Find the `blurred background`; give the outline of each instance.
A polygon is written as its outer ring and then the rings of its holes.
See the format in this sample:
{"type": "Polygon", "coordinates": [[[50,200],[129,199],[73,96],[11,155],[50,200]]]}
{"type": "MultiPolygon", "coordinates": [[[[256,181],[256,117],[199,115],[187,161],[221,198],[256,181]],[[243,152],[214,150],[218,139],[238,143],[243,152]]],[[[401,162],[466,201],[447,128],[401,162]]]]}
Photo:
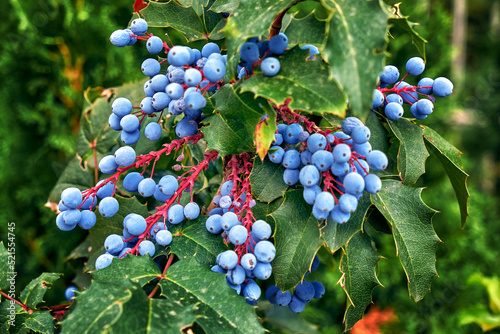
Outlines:
{"type": "MultiPolygon", "coordinates": [[[[401,4],[401,12],[420,24],[415,30],[428,41],[426,77],[448,76],[455,83],[455,90],[451,98],[439,100],[435,114],[420,123],[431,126],[463,152],[463,163],[469,175],[470,215],[463,231],[460,226],[460,213],[453,190],[440,164],[432,158],[428,159],[424,182],[429,186],[423,193],[424,202],[440,212],[433,220],[436,231],[443,243],[438,246],[437,265],[439,276],[433,280],[432,289],[419,304],[409,298],[405,275],[397,258],[392,237],[384,234],[376,234],[375,241],[379,252],[386,258],[379,262],[379,278],[384,287],[374,289],[374,306],[370,307],[365,319],[356,326],[352,333],[475,333],[487,330],[500,333],[500,217],[499,212],[500,108],[500,1],[484,0],[411,0],[401,4]]],[[[143,78],[138,68],[145,53],[137,44],[125,50],[112,47],[108,40],[109,33],[127,25],[132,13],[132,0],[97,1],[75,0],[24,1],[5,0],[0,2],[1,21],[0,72],[2,83],[0,90],[0,212],[1,240],[6,242],[7,222],[16,222],[18,291],[43,271],[60,272],[65,274],[45,299],[52,305],[64,302],[63,291],[76,275],[76,268],[64,258],[85,238],[85,233],[64,233],[55,228],[55,214],[45,205],[49,193],[66,164],[75,154],[75,140],[84,103],[83,91],[89,87],[111,87],[143,78]]],[[[321,254],[325,263],[310,279],[325,282],[328,294],[313,307],[308,307],[302,316],[304,327],[296,326],[295,332],[341,333],[345,296],[337,282],[340,277],[338,258],[321,254]]],[[[394,27],[388,51],[388,63],[403,68],[406,60],[418,54],[408,35],[394,27]]]]}

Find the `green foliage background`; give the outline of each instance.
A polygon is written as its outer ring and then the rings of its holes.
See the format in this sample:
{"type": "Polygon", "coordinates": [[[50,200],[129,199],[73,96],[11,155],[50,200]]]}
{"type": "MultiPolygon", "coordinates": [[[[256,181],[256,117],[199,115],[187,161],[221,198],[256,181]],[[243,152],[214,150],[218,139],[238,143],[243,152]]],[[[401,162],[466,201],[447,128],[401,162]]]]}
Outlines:
{"type": "MultiPolygon", "coordinates": [[[[53,305],[63,301],[63,290],[75,277],[76,273],[65,259],[74,247],[84,239],[85,232],[64,233],[56,228],[54,214],[44,206],[49,193],[62,170],[75,154],[75,142],[80,114],[84,105],[83,92],[87,87],[109,87],[143,78],[138,66],[146,54],[140,44],[125,50],[112,47],[108,40],[109,33],[127,24],[132,12],[132,0],[107,1],[63,0],[28,2],[10,0],[0,2],[0,12],[5,13],[1,22],[0,75],[2,79],[0,114],[0,212],[1,240],[6,242],[6,222],[15,221],[17,243],[16,254],[19,290],[43,271],[64,272],[65,276],[46,297],[47,303],[53,305]]],[[[385,333],[474,333],[481,330],[475,323],[460,325],[467,317],[479,310],[491,313],[487,290],[470,277],[478,274],[489,277],[500,277],[498,262],[498,247],[500,243],[499,176],[500,143],[498,110],[500,98],[499,64],[500,58],[500,7],[498,1],[479,0],[468,3],[467,60],[463,75],[464,79],[451,98],[441,100],[433,115],[420,123],[430,126],[464,152],[463,160],[466,171],[470,174],[470,216],[464,230],[460,230],[460,214],[453,190],[438,162],[432,158],[428,159],[424,179],[429,188],[423,191],[423,199],[430,206],[442,212],[434,217],[434,227],[442,241],[437,250],[437,269],[440,277],[433,280],[431,292],[418,304],[408,297],[406,277],[397,259],[391,236],[378,232],[375,239],[379,253],[389,260],[379,260],[379,279],[386,288],[375,288],[373,300],[381,309],[393,308],[398,320],[382,327],[385,333]]],[[[451,66],[454,57],[451,45],[453,16],[453,1],[414,0],[403,3],[400,8],[412,21],[422,23],[415,29],[428,41],[426,75],[452,77],[451,66]]],[[[327,296],[302,314],[302,318],[317,326],[306,329],[310,332],[336,333],[341,331],[345,296],[337,282],[341,276],[338,262],[323,254],[327,260],[310,279],[325,282],[327,296]]],[[[408,58],[418,54],[405,32],[394,27],[391,31],[395,38],[389,43],[390,63],[402,68],[408,58]]]]}

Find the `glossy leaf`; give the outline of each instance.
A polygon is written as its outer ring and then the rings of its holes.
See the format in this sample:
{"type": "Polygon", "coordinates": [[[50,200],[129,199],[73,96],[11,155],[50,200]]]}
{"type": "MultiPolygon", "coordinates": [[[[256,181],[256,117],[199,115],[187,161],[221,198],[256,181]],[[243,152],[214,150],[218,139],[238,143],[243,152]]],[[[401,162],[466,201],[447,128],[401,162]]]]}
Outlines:
{"type": "Polygon", "coordinates": [[[93,172],[86,163],[82,163],[82,161],[75,156],[68,164],[63,171],[60,176],[56,184],[49,194],[49,202],[53,203],[56,205],[58,204],[62,191],[69,187],[75,187],[81,190],[84,190],[92,187],[95,185],[94,180],[94,174],[93,172]]]}
{"type": "Polygon", "coordinates": [[[377,263],[381,257],[375,250],[370,237],[365,233],[358,231],[348,242],[344,250],[345,252],[341,260],[340,269],[343,274],[341,281],[342,286],[348,297],[347,308],[344,315],[345,329],[346,331],[351,329],[357,321],[361,320],[368,305],[372,303],[372,299],[371,295],[374,288],[381,285],[376,274],[376,267],[377,263]]]}
{"type": "Polygon", "coordinates": [[[425,173],[425,164],[426,160],[429,155],[424,142],[421,128],[405,118],[402,118],[395,121],[388,120],[389,125],[394,134],[400,142],[397,160],[398,170],[404,184],[409,185],[416,183],[420,176],[425,173]]]}
{"type": "Polygon", "coordinates": [[[324,54],[325,59],[330,65],[330,76],[334,78],[347,95],[349,103],[354,115],[364,120],[371,109],[373,90],[376,86],[378,77],[382,71],[385,64],[385,56],[383,52],[386,46],[387,24],[387,14],[381,7],[378,1],[357,1],[355,6],[350,0],[322,0],[323,4],[332,11],[328,24],[328,34],[324,54]]]}
{"type": "Polygon", "coordinates": [[[159,268],[150,256],[136,256],[130,254],[122,258],[114,258],[108,267],[98,270],[92,271],[92,276],[96,282],[105,283],[114,283],[114,282],[128,279],[138,283],[142,286],[154,279],[161,274],[159,268]]]}
{"type": "Polygon", "coordinates": [[[212,6],[210,7],[210,11],[211,10],[218,13],[224,12],[230,14],[234,13],[238,7],[239,5],[240,0],[216,0],[212,6]]]}
{"type": "Polygon", "coordinates": [[[54,282],[63,275],[59,273],[42,273],[40,276],[30,282],[22,291],[19,296],[19,300],[29,308],[36,308],[38,304],[39,304],[45,301],[43,299],[45,294],[54,282]]]}
{"type": "Polygon", "coordinates": [[[165,279],[160,280],[160,284],[162,291],[162,295],[172,302],[180,301],[184,305],[188,305],[197,304],[198,310],[198,314],[204,316],[196,321],[209,333],[264,333],[264,329],[262,328],[252,307],[245,302],[244,298],[238,298],[235,291],[228,286],[225,279],[225,275],[212,272],[208,265],[203,265],[193,259],[186,259],[178,262],[171,266],[168,271],[165,279]]]}
{"type": "Polygon", "coordinates": [[[280,65],[280,70],[277,75],[271,77],[265,76],[262,72],[258,72],[248,78],[243,80],[239,85],[242,91],[251,91],[256,95],[270,99],[276,103],[281,104],[288,98],[292,99],[289,105],[291,109],[298,109],[310,113],[314,112],[319,114],[328,113],[334,114],[342,117],[345,116],[345,98],[343,93],[339,89],[336,83],[328,79],[328,69],[325,63],[319,58],[315,60],[305,60],[310,54],[308,50],[302,50],[297,47],[289,51],[284,55],[279,57],[280,65]]]}
{"type": "Polygon", "coordinates": [[[400,11],[399,4],[395,4],[395,5],[389,8],[389,10],[391,13],[389,17],[389,23],[402,29],[411,36],[412,42],[415,46],[424,60],[426,59],[425,50],[425,45],[427,42],[414,28],[419,24],[408,20],[408,16],[404,16],[400,11]]]}
{"type": "Polygon", "coordinates": [[[286,191],[285,196],[285,200],[277,210],[271,214],[276,219],[276,230],[274,235],[276,250],[276,256],[273,262],[273,271],[276,283],[283,291],[291,289],[303,279],[305,273],[310,267],[315,254],[324,241],[320,237],[318,221],[312,214],[312,207],[304,201],[302,194],[302,189],[286,191]]]}
{"type": "Polygon", "coordinates": [[[423,134],[426,146],[434,153],[442,165],[449,178],[454,189],[460,207],[462,228],[464,227],[469,214],[468,209],[468,202],[470,195],[467,186],[467,180],[469,176],[463,169],[461,161],[461,152],[429,127],[421,126],[424,130],[423,134]]]}
{"type": "Polygon", "coordinates": [[[431,220],[436,211],[428,207],[421,199],[422,188],[413,188],[404,186],[399,181],[385,180],[379,193],[371,196],[372,202],[387,220],[391,227],[398,255],[407,276],[410,295],[417,301],[421,300],[429,289],[433,277],[437,275],[435,264],[436,260],[435,254],[437,245],[440,241],[433,228],[431,220]]]}
{"type": "MultiPolygon", "coordinates": [[[[298,44],[301,46],[305,44],[311,44],[316,46],[321,49],[324,45],[326,41],[326,22],[318,19],[314,13],[312,13],[302,18],[296,18],[296,15],[292,14],[290,22],[286,27],[284,31],[288,38],[289,46],[294,46],[298,44]]],[[[320,55],[315,56],[320,58],[320,55]]]]}
{"type": "Polygon", "coordinates": [[[259,201],[268,203],[278,198],[283,196],[284,192],[289,188],[283,180],[284,168],[279,164],[274,164],[269,159],[265,159],[262,163],[259,159],[255,159],[250,177],[252,193],[259,201]]]}

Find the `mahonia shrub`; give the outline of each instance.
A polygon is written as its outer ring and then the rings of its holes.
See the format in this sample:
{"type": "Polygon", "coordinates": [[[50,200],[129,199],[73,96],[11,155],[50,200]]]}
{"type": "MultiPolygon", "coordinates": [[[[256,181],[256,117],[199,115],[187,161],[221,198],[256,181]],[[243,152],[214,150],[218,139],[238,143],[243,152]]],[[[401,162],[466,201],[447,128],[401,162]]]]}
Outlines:
{"type": "Polygon", "coordinates": [[[424,297],[437,273],[435,252],[439,239],[431,225],[435,211],[423,203],[417,182],[424,173],[426,160],[431,153],[437,157],[454,185],[464,225],[468,214],[467,175],[461,165],[460,152],[433,130],[419,122],[436,112],[446,112],[439,101],[453,93],[453,83],[445,77],[423,77],[425,69],[424,40],[412,29],[413,24],[395,8],[376,1],[237,1],[178,1],[135,3],[129,26],[110,33],[110,42],[125,52],[134,45],[145,49],[150,55],[135,65],[145,79],[110,89],[87,89],[77,142],[77,155],[68,165],[49,196],[49,206],[58,212],[53,222],[66,233],[89,233],[68,258],[80,260],[82,276],[91,274],[91,280],[78,279],[65,290],[66,304],[43,306],[44,293],[62,274],[45,272],[25,287],[18,298],[8,293],[9,249],[1,245],[4,330],[72,333],[131,332],[261,333],[280,326],[272,317],[291,317],[333,290],[307,277],[328,259],[316,255],[324,247],[323,254],[341,253],[339,284],[347,296],[344,319],[345,330],[351,329],[372,302],[372,290],[381,285],[375,272],[380,258],[369,231],[379,231],[392,235],[402,267],[407,275],[409,294],[417,302],[424,297]],[[417,55],[409,59],[404,69],[384,64],[390,26],[399,25],[411,35],[417,55]]]}

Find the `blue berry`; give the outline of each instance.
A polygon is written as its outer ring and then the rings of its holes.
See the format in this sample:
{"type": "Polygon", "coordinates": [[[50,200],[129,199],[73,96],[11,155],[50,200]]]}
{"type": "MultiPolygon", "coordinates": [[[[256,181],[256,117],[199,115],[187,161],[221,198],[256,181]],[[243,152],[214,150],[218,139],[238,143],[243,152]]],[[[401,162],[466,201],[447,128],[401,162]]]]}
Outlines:
{"type": "Polygon", "coordinates": [[[150,257],[153,257],[155,253],[155,247],[153,243],[151,241],[147,240],[143,240],[139,245],[138,249],[141,256],[143,256],[149,253],[150,257]]]}
{"type": "Polygon", "coordinates": [[[201,56],[204,57],[208,58],[211,54],[216,53],[220,53],[221,50],[220,49],[218,45],[212,42],[211,42],[204,45],[201,51],[201,56]]]}
{"type": "Polygon", "coordinates": [[[158,183],[159,186],[162,193],[168,196],[172,196],[177,190],[179,186],[178,181],[176,177],[171,175],[167,175],[162,177],[158,183]]]}
{"type": "Polygon", "coordinates": [[[339,164],[337,163],[333,163],[330,170],[331,170],[332,174],[336,176],[342,176],[346,175],[349,171],[349,165],[346,161],[346,163],[339,164]]]}
{"type": "MultiPolygon", "coordinates": [[[[401,92],[400,95],[403,99],[404,103],[412,103],[418,100],[418,93],[416,92],[401,92]]],[[[413,86],[404,81],[403,81],[394,86],[394,87],[399,89],[411,86],[413,86]]]]}
{"type": "Polygon", "coordinates": [[[381,83],[386,84],[391,84],[395,83],[398,79],[400,74],[399,75],[399,71],[396,66],[390,65],[386,65],[388,66],[385,66],[383,71],[380,76],[380,79],[381,83]]]}
{"type": "MultiPolygon", "coordinates": [[[[347,117],[342,123],[342,130],[344,134],[345,135],[349,136],[354,128],[363,126],[364,125],[358,118],[354,117],[347,117]]],[[[339,136],[343,136],[342,134],[338,134],[339,136]]]]}
{"type": "Polygon", "coordinates": [[[61,194],[61,201],[67,208],[72,209],[76,209],[82,202],[82,196],[81,192],[78,188],[72,187],[68,188],[66,188],[61,194]]]}
{"type": "Polygon", "coordinates": [[[346,144],[339,144],[334,147],[334,148],[332,152],[335,163],[340,164],[341,164],[345,163],[349,161],[351,156],[351,151],[350,147],[346,144]]]}
{"type": "Polygon", "coordinates": [[[370,139],[371,133],[368,127],[367,127],[363,125],[361,126],[355,127],[352,129],[351,136],[355,144],[362,144],[366,142],[370,139]]]}
{"type": "Polygon", "coordinates": [[[128,133],[130,132],[123,131],[121,132],[121,136],[120,138],[122,142],[126,145],[132,145],[136,143],[137,143],[140,138],[140,132],[138,128],[136,131],[132,132],[128,133]]]}
{"type": "Polygon", "coordinates": [[[400,104],[395,102],[390,102],[392,103],[387,104],[384,110],[386,117],[391,120],[396,120],[402,117],[404,112],[403,108],[400,104]]]}
{"type": "Polygon", "coordinates": [[[188,220],[192,220],[197,219],[200,213],[200,209],[197,203],[193,202],[189,202],[184,208],[184,215],[188,220]]]}
{"type": "Polygon", "coordinates": [[[153,93],[152,95],[151,93],[151,97],[148,96],[142,99],[140,105],[141,110],[146,114],[151,114],[155,112],[156,111],[152,104],[152,96],[157,93],[153,93]]]}
{"type": "Polygon", "coordinates": [[[81,218],[81,212],[77,209],[70,209],[68,210],[63,212],[63,222],[67,225],[74,226],[80,222],[81,218]]]}
{"type": "Polygon", "coordinates": [[[366,160],[371,169],[378,171],[384,170],[387,166],[388,162],[387,156],[382,152],[378,150],[374,150],[368,154],[366,158],[366,160]]]}
{"type": "Polygon", "coordinates": [[[303,311],[305,308],[306,303],[301,300],[294,294],[291,298],[291,300],[288,305],[289,309],[293,312],[295,313],[299,313],[303,311]]]}
{"type": "Polygon", "coordinates": [[[78,224],[82,229],[87,230],[88,230],[94,226],[96,222],[96,216],[94,212],[88,210],[84,210],[82,211],[81,212],[81,216],[80,220],[78,224]]]}
{"type": "Polygon", "coordinates": [[[346,175],[343,182],[344,186],[345,192],[350,194],[355,195],[362,192],[365,186],[363,177],[357,173],[353,173],[351,172],[346,175]]]}
{"type": "Polygon", "coordinates": [[[283,307],[288,306],[292,298],[292,296],[290,292],[289,291],[281,292],[281,290],[279,290],[275,292],[275,295],[274,300],[275,300],[277,305],[283,307]]]}
{"type": "Polygon", "coordinates": [[[121,118],[122,117],[131,113],[132,109],[132,103],[126,98],[120,97],[116,99],[115,99],[112,104],[112,112],[117,116],[121,118]]]}
{"type": "Polygon", "coordinates": [[[333,155],[329,151],[325,151],[321,150],[316,152],[312,155],[312,164],[319,170],[323,172],[329,169],[332,165],[334,161],[333,155]]]}
{"type": "Polygon", "coordinates": [[[428,95],[432,94],[433,90],[432,88],[434,81],[432,78],[426,77],[424,78],[423,78],[418,82],[417,86],[422,87],[430,87],[428,88],[419,88],[416,90],[420,93],[428,95]]]}
{"type": "Polygon", "coordinates": [[[298,169],[294,169],[287,168],[284,172],[283,177],[284,183],[290,186],[291,186],[295,185],[299,180],[299,171],[298,169]]]}
{"type": "Polygon", "coordinates": [[[104,243],[104,247],[108,253],[115,255],[117,254],[123,249],[124,245],[123,240],[121,236],[116,234],[111,234],[106,238],[104,243]]]}
{"type": "Polygon", "coordinates": [[[121,118],[115,114],[113,113],[111,113],[108,119],[108,123],[111,128],[116,131],[120,131],[122,128],[120,124],[121,120],[121,118]]]}
{"type": "Polygon", "coordinates": [[[262,71],[264,75],[269,76],[275,76],[280,70],[280,64],[279,60],[273,57],[267,57],[262,61],[260,66],[262,71]]]}
{"type": "Polygon", "coordinates": [[[125,228],[131,235],[138,236],[145,232],[147,227],[147,224],[145,219],[141,216],[137,214],[129,214],[124,218],[124,222],[125,228]]]}
{"type": "Polygon", "coordinates": [[[102,254],[96,259],[95,266],[96,269],[99,270],[109,266],[111,263],[113,259],[113,256],[110,254],[102,254]]]}
{"type": "Polygon", "coordinates": [[[163,49],[163,42],[160,37],[155,36],[149,37],[146,43],[146,47],[149,52],[153,54],[157,54],[158,53],[163,49]]]}
{"type": "Polygon", "coordinates": [[[199,70],[192,68],[185,70],[184,77],[184,82],[190,87],[195,87],[201,82],[202,78],[201,72],[199,70]]]}
{"type": "Polygon", "coordinates": [[[125,30],[116,30],[111,34],[110,38],[110,42],[115,46],[120,47],[124,47],[128,45],[130,41],[130,34],[125,30]]]}
{"type": "Polygon", "coordinates": [[[168,53],[168,61],[171,65],[178,66],[183,66],[187,64],[190,58],[190,54],[187,49],[181,46],[173,46],[168,53]]]}
{"type": "Polygon", "coordinates": [[[264,263],[259,261],[253,271],[252,271],[256,278],[263,280],[266,280],[270,277],[272,273],[272,267],[270,263],[264,263]]]}
{"type": "Polygon", "coordinates": [[[317,195],[315,200],[314,207],[320,211],[325,212],[329,212],[333,210],[335,203],[333,195],[330,192],[324,191],[317,195]]]}
{"type": "Polygon", "coordinates": [[[195,121],[189,120],[186,118],[184,118],[176,124],[175,131],[176,135],[180,138],[182,138],[186,136],[191,136],[195,135],[198,130],[198,129],[197,125],[195,121]]]}
{"type": "Polygon", "coordinates": [[[138,190],[138,187],[139,183],[145,178],[140,173],[136,172],[132,172],[128,174],[124,177],[123,184],[124,189],[130,192],[134,192],[138,190]]]}
{"type": "Polygon", "coordinates": [[[276,293],[280,290],[278,286],[274,285],[272,285],[266,289],[265,295],[267,300],[271,303],[274,304],[276,304],[276,298],[275,300],[276,293]]]}
{"type": "Polygon", "coordinates": [[[401,105],[403,105],[403,99],[400,95],[393,93],[394,94],[390,94],[385,98],[387,99],[387,103],[389,103],[393,102],[397,103],[401,105]]]}
{"type": "Polygon", "coordinates": [[[104,217],[108,218],[113,216],[118,212],[119,208],[119,204],[117,200],[113,197],[107,197],[103,199],[102,199],[100,203],[99,204],[99,213],[104,217]]]}
{"type": "Polygon", "coordinates": [[[283,157],[282,165],[286,168],[289,169],[298,169],[301,163],[300,156],[298,151],[294,149],[291,149],[286,151],[283,157]]]}
{"type": "Polygon", "coordinates": [[[222,196],[226,196],[230,195],[231,192],[233,187],[234,187],[234,182],[233,180],[229,180],[225,182],[224,182],[221,187],[221,194],[222,196]]]}
{"type": "Polygon", "coordinates": [[[421,74],[424,71],[425,67],[425,63],[423,59],[419,57],[412,57],[407,61],[406,66],[406,70],[410,75],[417,76],[421,74]]]}
{"type": "Polygon", "coordinates": [[[162,133],[162,129],[160,125],[158,123],[154,122],[150,123],[145,127],[145,132],[144,132],[147,139],[151,141],[155,141],[159,139],[160,138],[162,133]]]}
{"type": "Polygon", "coordinates": [[[303,197],[306,202],[311,205],[313,205],[315,201],[317,195],[321,192],[321,188],[317,185],[310,187],[304,187],[303,197]]]}
{"type": "Polygon", "coordinates": [[[268,156],[271,162],[278,164],[282,163],[285,152],[284,149],[278,146],[273,146],[269,149],[271,150],[275,150],[277,151],[268,153],[268,156]]]}
{"type": "Polygon", "coordinates": [[[381,189],[382,187],[382,183],[380,179],[377,175],[373,174],[369,174],[364,177],[365,183],[365,190],[369,193],[374,194],[378,193],[381,189]]]}
{"type": "Polygon", "coordinates": [[[448,79],[444,77],[439,77],[434,80],[434,82],[432,86],[433,90],[433,94],[439,97],[446,97],[450,95],[453,91],[453,83],[448,79]]]}
{"type": "Polygon", "coordinates": [[[204,74],[207,80],[208,79],[211,83],[215,83],[217,82],[223,78],[226,72],[226,68],[223,62],[217,59],[208,59],[203,68],[204,74]]]}
{"type": "Polygon", "coordinates": [[[318,169],[314,166],[312,165],[308,165],[310,166],[304,166],[300,171],[299,178],[302,185],[306,187],[311,187],[318,184],[320,179],[320,174],[318,169]]]}
{"type": "Polygon", "coordinates": [[[164,246],[168,246],[172,241],[172,235],[170,231],[166,230],[161,230],[156,233],[155,240],[158,244],[164,246]]]}
{"type": "Polygon", "coordinates": [[[281,145],[283,142],[283,136],[281,134],[277,133],[274,136],[274,142],[273,140],[272,145],[281,145]]]}
{"type": "Polygon", "coordinates": [[[418,113],[422,115],[428,115],[432,113],[434,108],[434,106],[432,102],[430,100],[426,99],[420,99],[416,104],[418,113]]]}
{"type": "Polygon", "coordinates": [[[134,19],[131,24],[131,29],[134,34],[138,36],[144,35],[147,32],[148,26],[147,22],[143,19],[141,18],[137,18],[139,19],[134,19]]]}
{"type": "Polygon", "coordinates": [[[259,59],[259,50],[258,46],[254,43],[250,42],[247,42],[242,45],[239,51],[240,59],[247,62],[251,64],[259,59]]]}
{"type": "Polygon", "coordinates": [[[287,36],[283,33],[280,32],[279,34],[273,37],[269,40],[269,48],[272,53],[277,54],[283,54],[286,50],[288,46],[288,40],[287,36]]]}
{"type": "Polygon", "coordinates": [[[185,96],[185,100],[187,109],[192,110],[198,110],[206,106],[206,100],[202,94],[198,92],[193,92],[185,96]]]}
{"type": "Polygon", "coordinates": [[[161,69],[161,66],[157,60],[152,58],[147,58],[149,59],[144,60],[141,66],[141,70],[145,76],[153,77],[159,73],[161,69]]]}
{"type": "Polygon", "coordinates": [[[236,265],[234,269],[228,270],[227,275],[228,282],[234,285],[239,285],[243,283],[244,283],[246,275],[245,273],[245,269],[239,265],[236,265]]]}
{"type": "Polygon", "coordinates": [[[303,132],[300,132],[298,138],[300,143],[301,142],[306,142],[310,136],[309,132],[305,131],[301,131],[303,132]]]}
{"type": "Polygon", "coordinates": [[[294,292],[294,296],[295,296],[305,303],[306,303],[310,302],[313,298],[315,294],[315,292],[313,284],[307,281],[303,281],[297,285],[294,292]]]}
{"type": "Polygon", "coordinates": [[[139,125],[139,119],[134,115],[129,115],[131,114],[124,116],[120,121],[120,126],[123,130],[128,132],[132,132],[138,129],[139,125]]]}
{"type": "Polygon", "coordinates": [[[120,166],[124,166],[124,167],[132,165],[135,162],[136,156],[135,150],[131,147],[129,146],[125,146],[116,150],[114,155],[116,164],[120,166]]]}
{"type": "Polygon", "coordinates": [[[419,102],[415,103],[410,107],[410,112],[413,117],[420,120],[425,119],[428,115],[421,114],[418,112],[418,108],[417,103],[419,102]]]}
{"type": "Polygon", "coordinates": [[[248,300],[253,301],[257,301],[259,298],[261,294],[261,290],[259,286],[255,283],[251,283],[246,285],[243,291],[243,295],[247,298],[247,302],[248,300]]]}
{"type": "Polygon", "coordinates": [[[162,92],[158,92],[153,95],[151,102],[152,100],[152,107],[156,110],[162,110],[168,107],[170,102],[171,102],[171,99],[166,93],[162,92]]]}
{"type": "Polygon", "coordinates": [[[269,263],[270,262],[274,259],[276,252],[274,245],[270,242],[266,240],[262,241],[260,241],[255,245],[254,250],[254,254],[259,262],[265,263],[269,263]]]}
{"type": "Polygon", "coordinates": [[[69,286],[65,291],[65,297],[68,301],[72,301],[75,297],[75,292],[76,292],[80,291],[74,286],[69,286]]]}
{"type": "Polygon", "coordinates": [[[325,150],[327,142],[326,137],[321,134],[317,133],[313,133],[307,140],[307,147],[310,152],[313,153],[320,150],[325,150]]]}
{"type": "Polygon", "coordinates": [[[383,93],[380,90],[376,89],[375,89],[373,93],[372,102],[372,108],[377,108],[383,104],[385,100],[383,93]]]}
{"type": "Polygon", "coordinates": [[[167,84],[168,86],[169,80],[167,76],[162,74],[158,74],[152,78],[150,82],[151,88],[155,90],[157,92],[165,91],[167,84]]]}
{"type": "Polygon", "coordinates": [[[314,288],[315,294],[314,292],[314,297],[315,299],[319,299],[322,298],[325,293],[325,289],[322,283],[321,283],[317,281],[313,281],[312,284],[314,288]]]}
{"type": "Polygon", "coordinates": [[[358,203],[358,201],[356,197],[348,193],[344,193],[346,194],[341,195],[339,199],[339,204],[340,210],[346,213],[352,213],[356,210],[358,203]]]}
{"type": "Polygon", "coordinates": [[[184,213],[184,208],[181,204],[177,204],[170,207],[167,212],[167,218],[171,224],[175,225],[181,223],[184,219],[185,218],[184,213]]]}
{"type": "Polygon", "coordinates": [[[302,126],[296,123],[292,124],[290,124],[286,129],[285,135],[284,136],[284,140],[289,144],[294,145],[299,143],[299,139],[298,137],[299,135],[303,130],[302,126]]]}
{"type": "Polygon", "coordinates": [[[240,262],[242,267],[246,270],[253,270],[257,264],[257,260],[254,254],[250,253],[245,253],[241,258],[240,262]]]}
{"type": "Polygon", "coordinates": [[[156,182],[151,178],[146,178],[139,182],[138,187],[138,191],[141,195],[145,197],[149,197],[153,195],[155,190],[156,184],[156,182]]]}
{"type": "Polygon", "coordinates": [[[220,254],[220,257],[218,261],[218,265],[224,269],[229,270],[233,269],[236,267],[238,260],[238,255],[233,251],[231,249],[220,254]]]}
{"type": "Polygon", "coordinates": [[[226,212],[222,217],[220,222],[223,230],[228,231],[234,226],[241,224],[239,223],[237,215],[233,212],[226,212]]]}
{"type": "Polygon", "coordinates": [[[65,212],[62,212],[58,214],[56,218],[56,225],[60,230],[65,231],[69,231],[75,228],[76,227],[76,223],[75,225],[67,225],[64,221],[63,217],[65,212]]]}
{"type": "Polygon", "coordinates": [[[349,213],[345,213],[341,211],[339,205],[335,206],[331,213],[331,217],[333,220],[334,221],[339,224],[343,224],[347,222],[349,220],[350,216],[350,214],[349,213]]]}

